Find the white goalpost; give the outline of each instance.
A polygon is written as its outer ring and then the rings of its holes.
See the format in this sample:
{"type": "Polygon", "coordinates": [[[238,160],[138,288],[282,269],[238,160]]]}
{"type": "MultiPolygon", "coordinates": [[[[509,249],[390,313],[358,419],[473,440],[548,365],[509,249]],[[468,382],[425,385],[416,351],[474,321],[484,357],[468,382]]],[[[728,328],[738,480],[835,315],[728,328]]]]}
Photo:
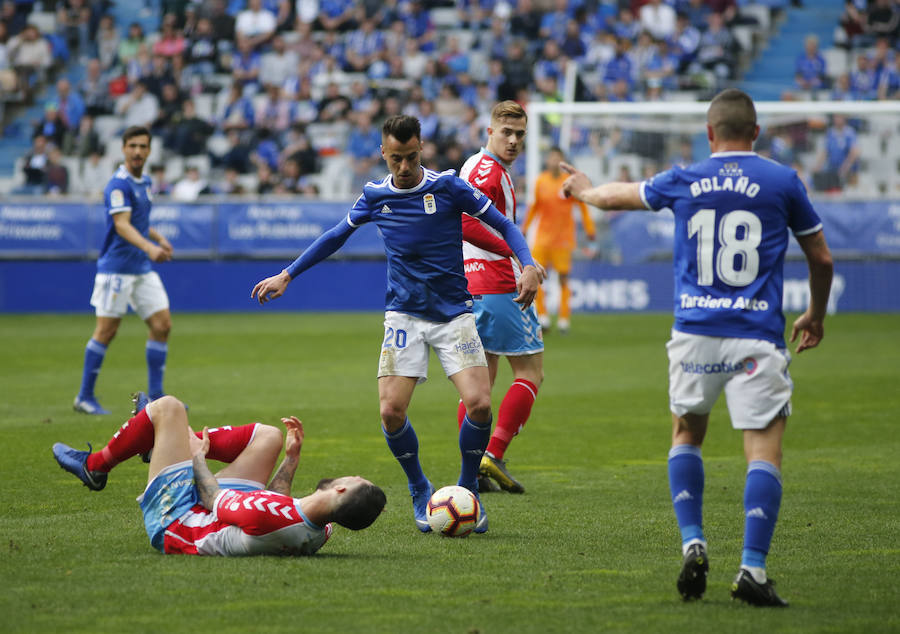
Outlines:
{"type": "MultiPolygon", "coordinates": [[[[542,168],[542,157],[550,146],[557,145],[568,155],[575,145],[576,130],[614,129],[645,133],[670,142],[673,137],[694,137],[705,134],[705,117],[709,102],[674,101],[670,102],[571,102],[530,102],[526,108],[529,115],[526,154],[526,182],[529,188],[542,168]]],[[[897,163],[900,158],[900,101],[762,101],[755,104],[763,131],[790,126],[808,126],[819,151],[830,116],[839,114],[862,123],[858,136],[861,151],[860,186],[849,193],[856,196],[871,197],[900,197],[900,180],[897,163]]],[[[798,156],[799,168],[812,169],[808,152],[798,156]]],[[[588,173],[596,183],[599,175],[588,173]]],[[[664,164],[658,167],[664,169],[669,166],[664,164]]],[[[634,174],[636,181],[641,174],[634,174]]],[[[582,156],[589,157],[590,151],[582,156]]]]}

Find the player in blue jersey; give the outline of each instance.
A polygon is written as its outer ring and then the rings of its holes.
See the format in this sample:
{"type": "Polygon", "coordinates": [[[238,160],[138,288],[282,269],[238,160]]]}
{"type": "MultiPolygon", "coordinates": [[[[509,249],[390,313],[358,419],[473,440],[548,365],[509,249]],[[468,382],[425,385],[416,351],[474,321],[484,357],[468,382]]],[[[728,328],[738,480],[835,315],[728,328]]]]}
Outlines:
{"type": "Polygon", "coordinates": [[[741,567],[731,589],[732,597],[760,606],[786,606],[766,574],[766,561],[782,497],[781,459],[782,443],[793,385],[787,369],[791,358],[783,338],[785,323],[782,311],[783,261],[791,231],[801,246],[809,265],[810,300],[808,308],[792,325],[791,342],[802,332],[797,353],[820,343],[834,266],[819,220],[795,171],[755,155],[751,147],[759,132],[753,100],[740,90],[727,89],[715,97],[708,108],[707,132],[712,155],[706,160],[684,168],[675,167],[641,183],[611,183],[593,187],[587,177],[570,166],[564,190],[575,198],[604,209],[619,210],[672,208],[675,218],[674,269],[675,290],[673,335],[668,343],[670,406],[673,424],[673,440],[667,467],[673,504],[682,539],[683,562],[676,586],[685,600],[703,597],[708,569],[707,546],[702,527],[703,462],[700,454],[712,406],[724,390],[733,427],[743,431],[745,455],[748,463],[744,493],[745,525],[741,567]]]}
{"type": "MultiPolygon", "coordinates": [[[[383,125],[381,150],[390,172],[382,181],[368,183],[345,219],[321,236],[283,272],[258,282],[250,294],[263,304],[282,295],[290,282],[302,272],[337,251],[359,226],[372,221],[383,237],[387,259],[387,285],[384,333],[378,369],[378,386],[382,427],[389,448],[405,472],[413,502],[416,526],[423,532],[430,532],[425,510],[433,489],[419,462],[417,436],[406,414],[415,386],[427,379],[428,349],[434,348],[449,379],[453,382],[468,412],[459,431],[461,469],[458,483],[477,494],[477,472],[492,430],[490,382],[484,351],[475,324],[463,266],[461,214],[476,216],[499,231],[524,266],[515,299],[524,306],[530,305],[542,279],[518,228],[494,207],[486,196],[450,171],[440,173],[425,169],[420,164],[422,143],[419,120],[407,115],[391,116],[383,125]]],[[[489,526],[483,509],[475,532],[485,532],[489,526]]]]}
{"type": "Polygon", "coordinates": [[[89,414],[109,414],[95,398],[95,384],[109,344],[115,336],[122,318],[130,306],[145,322],[149,329],[149,338],[146,344],[146,359],[148,371],[148,393],[153,400],[163,395],[163,378],[167,354],[167,341],[171,326],[168,296],[158,274],[151,269],[151,262],[163,262],[171,260],[173,249],[167,239],[150,226],[151,198],[150,194],[151,180],[142,172],[150,151],[151,137],[148,129],[138,126],[127,128],[122,136],[124,161],[105,188],[104,197],[107,214],[107,230],[98,261],[91,303],[96,310],[96,327],[86,347],[81,387],[74,401],[74,410],[89,414]]]}

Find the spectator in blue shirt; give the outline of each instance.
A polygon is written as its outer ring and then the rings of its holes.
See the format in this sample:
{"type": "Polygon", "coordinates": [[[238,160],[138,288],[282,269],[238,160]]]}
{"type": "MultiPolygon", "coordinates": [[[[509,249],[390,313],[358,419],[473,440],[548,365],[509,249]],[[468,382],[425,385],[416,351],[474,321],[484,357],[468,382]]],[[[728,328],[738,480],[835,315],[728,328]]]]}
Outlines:
{"type": "Polygon", "coordinates": [[[826,61],[819,51],[819,41],[817,36],[811,34],[806,37],[804,43],[804,51],[797,56],[795,67],[795,84],[802,90],[817,90],[824,87],[826,76],[826,61]]]}
{"type": "Polygon", "coordinates": [[[554,5],[554,10],[546,13],[542,16],[539,35],[542,40],[553,40],[559,44],[565,40],[567,27],[569,20],[573,17],[570,11],[569,1],[565,0],[555,0],[554,5]]]}
{"type": "Polygon", "coordinates": [[[672,51],[679,59],[678,73],[684,73],[696,58],[700,43],[701,35],[699,30],[693,26],[685,14],[678,14],[676,21],[676,29],[669,41],[672,51]]]}
{"type": "Polygon", "coordinates": [[[354,189],[361,188],[372,176],[373,168],[380,163],[381,131],[373,125],[372,118],[368,113],[358,112],[353,115],[356,123],[351,130],[347,141],[346,150],[352,161],[355,180],[354,189]]]}
{"type": "Polygon", "coordinates": [[[877,86],[876,74],[871,65],[869,58],[865,54],[861,53],[857,55],[857,63],[856,67],[850,74],[850,89],[855,99],[863,100],[872,99],[876,96],[877,86]]]}
{"type": "Polygon", "coordinates": [[[618,37],[616,43],[616,55],[607,63],[603,78],[603,82],[609,86],[620,80],[627,82],[630,86],[633,80],[633,72],[632,63],[628,55],[631,45],[631,41],[622,37],[618,37]]]}
{"type": "Polygon", "coordinates": [[[81,119],[86,109],[83,98],[77,92],[72,91],[70,82],[67,78],[62,78],[57,81],[56,87],[60,118],[67,129],[72,131],[77,130],[81,119]]]}
{"type": "Polygon", "coordinates": [[[860,151],[855,130],[848,124],[845,115],[835,114],[831,125],[826,133],[825,146],[818,156],[814,172],[814,182],[818,190],[839,190],[845,185],[855,183],[860,151]]]}

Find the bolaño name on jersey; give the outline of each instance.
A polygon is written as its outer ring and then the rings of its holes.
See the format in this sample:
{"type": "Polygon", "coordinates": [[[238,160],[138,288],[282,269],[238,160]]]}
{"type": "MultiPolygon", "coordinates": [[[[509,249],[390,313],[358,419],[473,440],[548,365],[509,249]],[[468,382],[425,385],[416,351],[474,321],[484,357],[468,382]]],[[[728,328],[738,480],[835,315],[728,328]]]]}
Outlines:
{"type": "Polygon", "coordinates": [[[694,308],[713,309],[744,310],[756,312],[769,310],[769,303],[765,300],[761,300],[754,298],[748,298],[740,296],[736,298],[727,297],[715,298],[709,295],[691,295],[683,293],[679,296],[681,309],[688,309],[694,308]]]}
{"type": "Polygon", "coordinates": [[[697,197],[704,193],[729,191],[743,194],[750,198],[755,198],[760,191],[760,186],[756,183],[750,182],[746,176],[742,176],[735,178],[731,176],[725,176],[721,178],[717,176],[702,178],[690,183],[690,190],[692,197],[697,197]]]}

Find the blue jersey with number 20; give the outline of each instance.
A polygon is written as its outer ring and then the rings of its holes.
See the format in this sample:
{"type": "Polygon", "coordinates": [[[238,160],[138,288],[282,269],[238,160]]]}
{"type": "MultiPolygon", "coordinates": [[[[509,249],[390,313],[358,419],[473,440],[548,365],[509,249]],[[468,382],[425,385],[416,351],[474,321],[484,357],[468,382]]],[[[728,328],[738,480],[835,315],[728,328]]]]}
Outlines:
{"type": "Polygon", "coordinates": [[[471,311],[472,303],[463,269],[461,213],[479,216],[491,206],[491,200],[450,171],[440,173],[424,169],[421,182],[409,190],[394,187],[390,174],[379,182],[369,182],[349,213],[348,223],[355,227],[368,222],[375,222],[384,241],[388,264],[386,310],[402,312],[432,321],[446,322],[463,313],[471,311]]]}
{"type": "Polygon", "coordinates": [[[671,208],[675,217],[674,262],[675,299],[675,330],[709,336],[765,339],[783,348],[785,320],[782,312],[783,262],[789,239],[788,229],[798,237],[820,231],[822,225],[795,170],[760,157],[755,152],[722,152],[713,154],[706,160],[684,168],[675,167],[641,183],[640,192],[645,205],[652,210],[671,208]]]}

